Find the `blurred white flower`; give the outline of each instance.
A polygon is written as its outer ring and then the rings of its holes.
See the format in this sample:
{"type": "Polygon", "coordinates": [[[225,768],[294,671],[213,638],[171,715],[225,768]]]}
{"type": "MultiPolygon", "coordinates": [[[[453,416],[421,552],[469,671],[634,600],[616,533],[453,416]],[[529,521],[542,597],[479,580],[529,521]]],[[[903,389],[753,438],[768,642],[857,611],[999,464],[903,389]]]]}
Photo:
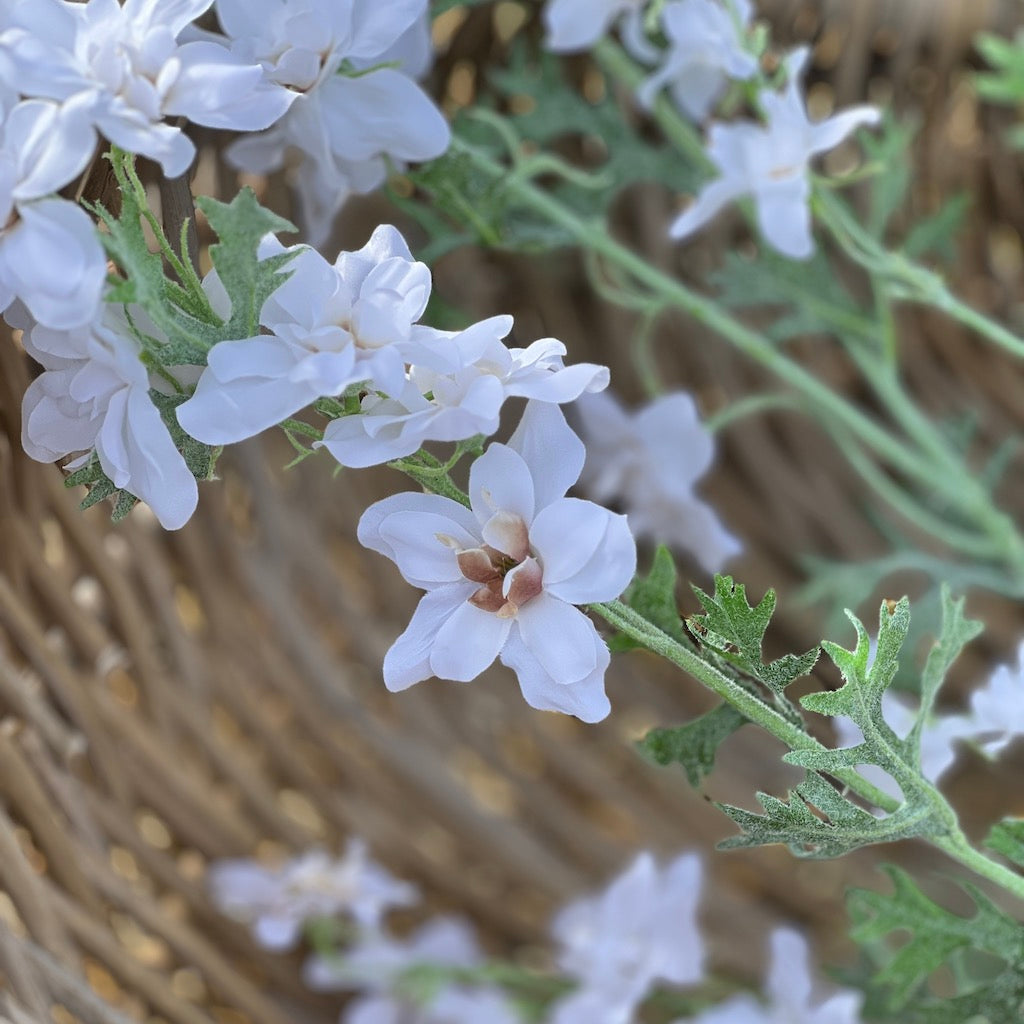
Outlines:
{"type": "Polygon", "coordinates": [[[400,691],[432,675],[457,681],[473,680],[497,658],[516,672],[524,698],[533,707],[572,714],[589,723],[604,718],[611,709],[604,691],[604,674],[611,656],[592,622],[574,605],[617,598],[633,576],[637,551],[625,519],[589,502],[563,497],[581,470],[585,452],[556,405],[531,401],[509,444],[493,444],[471,466],[469,486],[470,510],[450,499],[431,494],[402,493],[372,505],[362,516],[358,529],[359,542],[393,560],[408,583],[427,590],[407,628],[386,655],[382,672],[389,690],[400,691]]]}
{"type": "Polygon", "coordinates": [[[394,877],[370,858],[364,841],[354,839],[349,842],[344,858],[334,858],[322,851],[312,851],[273,869],[245,859],[219,861],[210,866],[208,880],[212,899],[226,914],[251,925],[255,939],[268,950],[290,949],[299,939],[303,925],[310,920],[347,913],[362,927],[373,931],[379,927],[382,917],[389,909],[414,904],[419,896],[415,887],[394,877]]]}
{"type": "Polygon", "coordinates": [[[508,396],[560,403],[576,400],[582,393],[600,390],[608,384],[608,368],[585,363],[564,367],[565,345],[554,339],[541,339],[525,349],[507,348],[502,340],[512,328],[512,317],[498,316],[478,323],[438,344],[436,368],[413,366],[402,390],[393,396],[366,395],[360,415],[342,417],[327,426],[322,443],[342,465],[362,468],[412,454],[427,441],[455,442],[478,434],[491,435],[498,429],[500,408],[508,396]]]}
{"type": "Polygon", "coordinates": [[[590,48],[608,33],[616,22],[620,22],[627,42],[634,42],[646,52],[642,20],[642,13],[649,0],[549,0],[542,13],[546,32],[545,47],[555,52],[570,52],[590,48]]]}
{"type": "Polygon", "coordinates": [[[660,20],[670,46],[661,67],[638,88],[637,97],[645,106],[652,106],[658,92],[667,85],[675,103],[693,120],[700,121],[707,116],[731,79],[747,80],[758,71],[758,59],[744,48],[744,36],[753,14],[751,0],[674,0],[663,7],[660,20]]]}
{"type": "MultiPolygon", "coordinates": [[[[116,487],[125,489],[149,505],[164,528],[178,529],[190,518],[198,503],[198,487],[149,393],[163,382],[145,367],[140,349],[119,306],[104,306],[93,323],[64,332],[37,325],[26,330],[22,341],[29,354],[46,368],[30,385],[23,400],[22,442],[31,458],[48,463],[80,451],[87,453],[67,466],[78,469],[94,449],[104,472],[116,487]]],[[[145,319],[139,309],[133,315],[137,323],[145,319]]]]}
{"type": "Polygon", "coordinates": [[[695,202],[677,218],[669,230],[673,238],[684,238],[703,226],[726,204],[748,194],[754,198],[758,223],[765,241],[781,253],[793,259],[807,259],[814,249],[811,231],[809,165],[811,158],[835,147],[859,126],[879,123],[881,115],[875,107],[858,106],[815,124],[808,119],[799,81],[811,51],[803,47],[792,54],[788,63],[789,81],[783,93],[763,92],[760,97],[767,123],[713,124],[709,131],[707,153],[721,175],[703,187],[695,202]]]}
{"type": "Polygon", "coordinates": [[[684,854],[660,870],[650,852],[644,852],[603,892],[567,906],[556,917],[551,931],[561,947],[559,968],[580,983],[579,989],[554,1005],[550,1024],[630,1024],[635,1011],[656,981],[683,986],[703,979],[704,948],[697,921],[702,875],[701,859],[695,854],[684,854]]]}
{"type": "Polygon", "coordinates": [[[79,101],[81,124],[92,125],[120,148],[155,159],[170,178],[186,172],[196,149],[179,127],[164,123],[163,118],[181,116],[210,127],[247,131],[265,128],[282,116],[294,96],[267,83],[258,63],[241,64],[226,47],[207,40],[178,44],[177,39],[190,22],[209,8],[214,0],[131,0],[123,6],[116,0],[89,0],[85,3],[65,3],[60,0],[19,0],[8,15],[0,41],[0,70],[10,77],[9,84],[26,95],[79,101]]]}
{"type": "Polygon", "coordinates": [[[333,957],[313,956],[305,963],[304,976],[310,987],[318,991],[359,990],[367,994],[349,1005],[341,1018],[344,1024],[516,1024],[517,1019],[500,991],[486,986],[470,988],[454,983],[442,983],[427,1005],[414,1005],[398,991],[403,974],[415,969],[444,968],[470,968],[482,965],[483,959],[471,929],[462,920],[442,917],[427,922],[404,941],[373,933],[353,949],[333,957]]]}
{"type": "Polygon", "coordinates": [[[270,81],[298,96],[289,113],[264,134],[238,140],[227,151],[227,159],[236,167],[257,174],[289,167],[300,205],[304,229],[312,244],[321,245],[342,202],[353,192],[367,192],[384,182],[388,159],[395,162],[431,160],[446,151],[451,134],[438,108],[414,80],[429,68],[428,0],[394,0],[388,4],[340,0],[217,0],[217,13],[239,59],[257,61],[263,66],[270,81]]]}
{"type": "Polygon", "coordinates": [[[1015,738],[1024,735],[1024,643],[1018,648],[1018,663],[1016,667],[1000,665],[985,684],[971,694],[969,713],[961,718],[960,735],[974,742],[989,757],[998,756],[1015,738]]]}
{"type": "Polygon", "coordinates": [[[808,945],[802,934],[790,929],[778,929],[773,933],[771,941],[772,959],[766,986],[768,1001],[766,1006],[747,994],[734,997],[715,1007],[677,1024],[860,1024],[861,994],[853,991],[841,991],[812,1007],[811,1002],[813,986],[808,945]]]}
{"type": "Polygon", "coordinates": [[[22,101],[5,110],[0,133],[0,313],[19,297],[35,320],[53,328],[66,329],[87,324],[97,316],[106,275],[106,259],[93,221],[79,205],[52,195],[81,173],[92,154],[93,132],[83,117],[82,103],[74,99],[62,104],[41,100],[22,101]]]}
{"type": "Polygon", "coordinates": [[[695,484],[711,465],[714,454],[714,438],[701,424],[693,398],[680,391],[661,396],[634,413],[627,412],[612,394],[607,392],[583,397],[572,407],[577,411],[587,455],[580,486],[597,502],[621,501],[635,536],[644,537],[690,552],[708,572],[715,572],[742,548],[736,538],[722,527],[714,511],[693,493],[695,484]]]}
{"type": "MultiPolygon", "coordinates": [[[[270,296],[261,310],[260,322],[270,333],[214,345],[193,397],[178,407],[178,421],[186,432],[204,443],[220,445],[241,441],[285,420],[320,397],[340,395],[349,385],[366,380],[387,393],[399,393],[404,385],[406,362],[430,360],[430,346],[443,334],[416,323],[424,310],[431,290],[430,272],[424,264],[414,261],[401,234],[389,225],[380,225],[362,250],[341,253],[332,266],[313,249],[305,249],[287,266],[292,276],[270,296]]],[[[282,251],[278,242],[267,242],[261,252],[282,251]]]]}

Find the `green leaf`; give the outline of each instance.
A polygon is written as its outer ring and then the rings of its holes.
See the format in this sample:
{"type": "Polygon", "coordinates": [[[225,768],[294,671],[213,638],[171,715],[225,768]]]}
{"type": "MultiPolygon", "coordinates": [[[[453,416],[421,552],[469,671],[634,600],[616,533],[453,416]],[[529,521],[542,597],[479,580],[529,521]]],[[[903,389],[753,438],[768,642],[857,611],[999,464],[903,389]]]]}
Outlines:
{"type": "Polygon", "coordinates": [[[894,216],[906,199],[911,179],[911,162],[909,151],[918,127],[910,122],[895,120],[891,115],[886,117],[880,132],[862,133],[858,140],[864,149],[867,163],[879,163],[884,170],[872,178],[871,183],[869,211],[865,227],[875,237],[881,239],[894,216]]]}
{"type": "Polygon", "coordinates": [[[219,340],[251,337],[258,333],[260,311],[265,301],[290,275],[280,271],[296,256],[295,252],[278,253],[265,259],[258,259],[259,244],[266,234],[289,233],[297,230],[290,222],[261,206],[251,188],[244,188],[227,204],[209,197],[199,197],[196,202],[220,240],[210,247],[210,256],[231,302],[231,315],[221,331],[219,340]]]}
{"type": "Polygon", "coordinates": [[[915,260],[932,255],[945,263],[952,263],[956,256],[956,240],[971,204],[971,194],[965,191],[949,197],[934,215],[917,220],[907,234],[903,244],[904,251],[908,258],[915,260]]]}
{"type": "Polygon", "coordinates": [[[763,792],[756,795],[765,813],[759,814],[727,804],[716,805],[741,828],[743,834],[726,839],[717,845],[720,850],[776,844],[786,844],[793,854],[802,858],[821,859],[842,856],[864,846],[906,839],[934,833],[936,828],[929,813],[912,809],[906,804],[898,811],[884,817],[876,817],[847,799],[828,781],[816,773],[810,772],[802,783],[789,793],[788,803],[763,792]]]}
{"type": "Polygon", "coordinates": [[[1024,868],[1024,818],[1005,818],[993,826],[983,844],[998,853],[1019,867],[1024,868]]]}
{"type": "MultiPolygon", "coordinates": [[[[907,932],[910,936],[875,977],[875,984],[887,990],[889,1008],[896,1010],[907,1006],[930,975],[960,950],[983,950],[1014,966],[1015,981],[1004,974],[993,988],[1000,1002],[1008,989],[1019,990],[1021,979],[1019,969],[1024,957],[1024,929],[974,886],[963,885],[975,904],[973,917],[963,917],[940,906],[923,893],[904,870],[889,865],[882,867],[893,882],[894,892],[888,893],[857,889],[848,894],[848,907],[854,926],[850,935],[860,944],[883,940],[893,932],[907,932]]],[[[976,1009],[961,1017],[948,1017],[934,1012],[951,1001],[918,1000],[926,1011],[917,1019],[965,1023],[976,1009]]],[[[959,1008],[991,1005],[991,998],[979,991],[962,995],[959,1008]]],[[[991,1017],[992,1023],[1019,1019],[1015,1017],[991,1017]]]]}
{"type": "MultiPolygon", "coordinates": [[[[655,552],[650,571],[645,577],[637,577],[623,595],[622,600],[651,623],[680,643],[689,644],[676,601],[677,572],[671,553],[666,546],[660,545],[655,552]]],[[[609,646],[614,653],[636,649],[641,645],[620,632],[610,639],[609,646]]]]}
{"type": "Polygon", "coordinates": [[[715,593],[711,596],[694,586],[694,592],[705,610],[705,614],[691,617],[686,623],[703,644],[717,652],[723,659],[767,686],[774,693],[779,694],[796,679],[808,674],[816,663],[819,652],[817,647],[801,655],[787,655],[767,664],[762,661],[763,639],[775,607],[775,591],[768,591],[756,607],[751,607],[747,600],[744,584],[735,584],[731,576],[715,575],[715,593]]]}
{"type": "Polygon", "coordinates": [[[718,297],[725,306],[738,310],[780,309],[785,310],[761,330],[771,339],[780,342],[795,337],[828,333],[860,334],[870,329],[871,323],[840,282],[827,257],[820,249],[807,261],[793,262],[764,247],[754,259],[735,252],[727,253],[722,269],[710,275],[711,282],[719,289],[718,297]]]}
{"type": "Polygon", "coordinates": [[[682,766],[691,785],[696,788],[713,769],[718,746],[747,722],[746,717],[730,705],[723,703],[683,726],[650,730],[637,745],[640,751],[660,765],[677,763],[682,766]]]}

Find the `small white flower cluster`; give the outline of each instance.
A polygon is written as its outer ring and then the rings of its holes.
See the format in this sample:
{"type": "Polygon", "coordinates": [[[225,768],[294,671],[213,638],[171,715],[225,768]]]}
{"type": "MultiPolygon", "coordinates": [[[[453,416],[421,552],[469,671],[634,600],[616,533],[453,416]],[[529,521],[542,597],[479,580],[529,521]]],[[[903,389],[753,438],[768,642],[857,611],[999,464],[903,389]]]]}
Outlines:
{"type": "MultiPolygon", "coordinates": [[[[400,940],[388,932],[384,920],[387,910],[415,903],[416,891],[371,862],[362,843],[355,840],[342,860],[334,861],[321,852],[309,853],[273,871],[247,860],[218,862],[211,867],[209,879],[213,900],[227,914],[249,924],[258,943],[271,950],[293,949],[307,924],[344,913],[357,926],[345,948],[314,953],[305,963],[304,978],[313,990],[357,993],[342,1014],[340,1024],[517,1024],[521,1019],[503,990],[471,976],[486,963],[471,928],[459,919],[436,916],[400,940]],[[414,975],[424,979],[422,986],[409,984],[414,975]]],[[[662,867],[645,851],[602,891],[566,906],[552,921],[552,935],[558,948],[554,962],[561,976],[575,985],[571,992],[556,999],[547,1010],[546,1024],[632,1024],[642,1004],[657,986],[694,986],[705,980],[705,950],[698,919],[703,869],[697,854],[684,854],[662,867]]],[[[814,985],[806,940],[798,932],[781,928],[772,935],[772,962],[766,987],[767,1005],[747,995],[734,997],[687,1020],[700,1024],[859,1024],[860,994],[840,991],[820,1003],[812,1003],[814,985]]]]}
{"type": "Polygon", "coordinates": [[[580,485],[596,502],[622,501],[635,537],[645,537],[691,553],[707,572],[716,572],[742,548],[738,540],[721,525],[714,510],[694,494],[694,484],[710,468],[714,455],[714,437],[701,423],[693,397],[680,391],[662,395],[631,414],[608,391],[584,396],[574,404],[587,454],[580,485]]]}
{"type": "MultiPolygon", "coordinates": [[[[957,744],[962,743],[973,745],[989,758],[997,758],[1014,739],[1024,735],[1024,646],[1023,642],[1018,650],[1018,666],[1000,665],[985,684],[973,690],[968,711],[962,714],[935,714],[925,722],[921,731],[921,767],[924,778],[937,783],[955,761],[957,744]]],[[[886,721],[898,736],[906,737],[918,716],[918,710],[888,690],[883,696],[882,710],[886,721]]],[[[903,798],[894,779],[877,766],[863,765],[857,770],[878,788],[897,799],[903,798]]],[[[853,747],[864,740],[861,731],[851,719],[842,716],[833,719],[840,748],[853,747]]]]}
{"type": "Polygon", "coordinates": [[[435,158],[447,149],[450,139],[449,127],[433,102],[415,81],[426,73],[432,60],[428,0],[390,0],[386,3],[351,0],[216,0],[217,15],[237,59],[261,64],[268,82],[294,101],[287,114],[266,132],[238,140],[227,151],[227,159],[238,169],[263,174],[288,166],[299,204],[302,225],[311,244],[323,244],[336,213],[349,194],[370,192],[384,182],[389,166],[435,158]]]}

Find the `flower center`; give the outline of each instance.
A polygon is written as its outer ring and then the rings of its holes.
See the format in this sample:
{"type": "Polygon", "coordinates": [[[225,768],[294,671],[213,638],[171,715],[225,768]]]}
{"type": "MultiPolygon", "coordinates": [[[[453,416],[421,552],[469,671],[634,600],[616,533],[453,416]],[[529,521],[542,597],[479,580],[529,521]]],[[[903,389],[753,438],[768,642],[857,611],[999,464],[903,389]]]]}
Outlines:
{"type": "Polygon", "coordinates": [[[527,529],[521,518],[511,513],[497,512],[488,525],[489,530],[511,554],[486,544],[457,552],[457,562],[464,578],[481,586],[469,599],[471,604],[504,618],[514,618],[520,608],[541,593],[543,588],[543,573],[540,563],[530,554],[527,529]]]}

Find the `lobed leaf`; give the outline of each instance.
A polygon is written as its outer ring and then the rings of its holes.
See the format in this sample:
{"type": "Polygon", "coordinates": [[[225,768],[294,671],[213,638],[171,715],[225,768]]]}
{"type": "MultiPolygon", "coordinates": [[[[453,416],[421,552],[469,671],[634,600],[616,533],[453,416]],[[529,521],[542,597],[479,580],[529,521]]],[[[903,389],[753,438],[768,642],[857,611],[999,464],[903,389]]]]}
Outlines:
{"type": "Polygon", "coordinates": [[[718,748],[722,742],[748,722],[745,716],[729,704],[723,703],[683,726],[650,730],[638,744],[638,749],[659,764],[664,766],[674,762],[682,766],[691,785],[696,788],[713,769],[718,748]]]}

